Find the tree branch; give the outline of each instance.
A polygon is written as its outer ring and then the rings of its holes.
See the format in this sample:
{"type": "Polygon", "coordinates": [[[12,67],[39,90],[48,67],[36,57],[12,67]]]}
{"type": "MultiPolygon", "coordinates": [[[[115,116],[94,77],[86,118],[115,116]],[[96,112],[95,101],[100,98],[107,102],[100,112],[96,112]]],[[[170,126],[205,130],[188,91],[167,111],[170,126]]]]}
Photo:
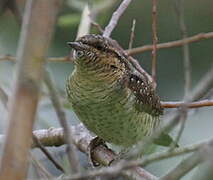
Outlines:
{"type": "MultiPolygon", "coordinates": [[[[150,136],[145,137],[143,140],[143,142],[139,142],[132,152],[131,152],[128,154],[129,158],[136,157],[141,154],[144,150],[149,145],[158,137],[164,132],[168,132],[169,131],[174,127],[176,126],[180,119],[182,111],[184,111],[185,107],[184,106],[180,106],[182,107],[171,117],[169,117],[168,123],[163,127],[159,129],[158,129],[150,136]]],[[[212,88],[213,84],[213,65],[212,67],[203,77],[197,84],[193,91],[192,92],[187,98],[187,104],[193,101],[197,100],[203,96],[212,88]]]]}
{"type": "MultiPolygon", "coordinates": [[[[198,34],[184,39],[173,41],[168,42],[164,43],[157,44],[157,49],[162,49],[175,47],[182,46],[185,44],[193,43],[195,42],[199,42],[199,41],[213,38],[213,32],[209,32],[207,33],[200,33],[198,34]]],[[[131,49],[132,50],[126,50],[127,54],[129,55],[133,55],[141,53],[148,51],[151,51],[153,49],[153,45],[145,45],[140,47],[139,47],[131,49]]]]}
{"type": "Polygon", "coordinates": [[[119,19],[126,9],[131,2],[133,0],[123,0],[122,2],[116,11],[114,12],[108,25],[105,27],[103,35],[105,37],[110,37],[111,34],[113,30],[116,26],[118,22],[119,19]]]}
{"type": "MultiPolygon", "coordinates": [[[[169,158],[196,151],[199,149],[203,147],[207,144],[211,144],[213,141],[213,139],[210,139],[210,140],[186,146],[181,148],[177,148],[173,151],[171,152],[167,152],[169,151],[155,153],[136,161],[132,160],[128,161],[124,164],[121,167],[126,168],[130,162],[131,166],[141,165],[145,166],[151,163],[168,158],[169,158]]],[[[64,144],[65,144],[65,135],[62,128],[51,128],[49,129],[37,130],[33,132],[33,133],[41,143],[45,146],[60,146],[64,144]]],[[[81,124],[79,124],[79,125],[71,127],[72,131],[72,136],[74,140],[75,145],[84,153],[88,153],[87,149],[89,145],[91,140],[94,138],[85,127],[81,124]]],[[[104,146],[98,146],[98,147],[94,149],[94,156],[95,160],[103,165],[107,165],[114,159],[116,155],[109,149],[104,146]]],[[[2,142],[5,136],[1,135],[0,136],[0,142],[2,142]]],[[[37,147],[37,144],[34,142],[32,146],[33,148],[37,147]]]]}
{"type": "Polygon", "coordinates": [[[195,152],[190,156],[184,160],[179,164],[172,170],[166,174],[166,175],[161,178],[161,180],[178,180],[194,168],[199,164],[203,162],[204,161],[209,160],[209,157],[211,157],[213,152],[213,140],[211,140],[201,146],[200,147],[197,152],[195,152]]]}
{"type": "MultiPolygon", "coordinates": [[[[199,108],[209,106],[213,106],[213,100],[211,100],[205,99],[207,100],[203,100],[189,103],[186,104],[187,108],[199,108]]],[[[161,104],[163,108],[178,108],[184,105],[185,103],[184,101],[174,102],[163,102],[162,100],[161,104]]]]}
{"type": "Polygon", "coordinates": [[[159,179],[162,180],[178,180],[186,174],[191,170],[197,166],[201,161],[201,157],[199,155],[198,157],[198,152],[194,153],[196,154],[193,154],[184,160],[175,168],[167,174],[161,178],[159,179]]]}
{"type": "MultiPolygon", "coordinates": [[[[62,166],[55,160],[51,154],[42,144],[36,137],[36,136],[33,135],[33,141],[36,145],[47,157],[55,166],[57,168],[63,172],[65,172],[62,166]]],[[[2,100],[3,104],[4,104],[6,109],[8,110],[8,95],[3,91],[4,90],[0,88],[0,100],[1,98],[1,89],[4,97],[2,100]]]]}
{"type": "Polygon", "coordinates": [[[26,5],[25,12],[17,54],[18,64],[14,91],[10,103],[8,120],[9,124],[6,134],[6,140],[4,145],[0,171],[0,179],[16,179],[18,180],[25,179],[27,173],[29,149],[31,144],[32,136],[32,129],[38,101],[44,63],[44,59],[51,39],[53,27],[55,22],[57,11],[60,5],[59,1],[53,0],[45,0],[47,1],[39,0],[35,1],[29,0],[26,5]]]}
{"type": "Polygon", "coordinates": [[[63,111],[62,106],[56,90],[52,80],[48,72],[46,70],[45,73],[44,80],[48,88],[50,94],[50,98],[51,100],[57,115],[60,123],[64,130],[65,134],[65,140],[67,145],[68,157],[71,168],[71,172],[75,173],[80,172],[80,164],[78,156],[76,151],[76,147],[74,145],[74,141],[72,135],[72,133],[66,118],[64,110],[63,111]]]}
{"type": "MultiPolygon", "coordinates": [[[[177,47],[182,46],[186,43],[191,43],[198,42],[202,40],[205,40],[213,38],[213,32],[208,32],[210,33],[200,33],[196,35],[189,37],[184,40],[183,39],[174,41],[172,41],[164,43],[157,44],[157,49],[163,49],[177,47]]],[[[153,45],[146,45],[139,47],[125,50],[125,52],[129,55],[133,55],[141,53],[148,51],[150,51],[153,49],[153,45]]],[[[52,62],[66,62],[70,61],[70,58],[66,56],[67,57],[51,57],[47,58],[47,61],[52,62]]],[[[16,57],[9,55],[1,55],[0,57],[0,61],[4,61],[6,60],[11,61],[15,61],[16,59],[16,57]]]]}
{"type": "MultiPolygon", "coordinates": [[[[52,62],[68,62],[73,60],[69,58],[71,57],[66,56],[64,57],[52,57],[46,58],[47,61],[52,62]]],[[[16,57],[15,57],[11,55],[1,55],[0,57],[0,61],[6,61],[4,60],[11,61],[15,62],[16,61],[16,57]]]]}
{"type": "MultiPolygon", "coordinates": [[[[60,146],[64,144],[65,142],[64,140],[65,136],[62,128],[49,128],[51,129],[43,130],[38,130],[34,131],[34,135],[37,137],[44,146],[60,146]]],[[[94,136],[92,136],[88,130],[81,124],[79,124],[79,125],[71,127],[72,135],[75,144],[78,148],[78,149],[87,154],[88,152],[88,147],[91,141],[93,140],[94,136]]],[[[107,146],[100,145],[93,150],[93,157],[95,161],[105,166],[107,166],[116,158],[116,154],[111,150],[106,147],[107,146]]],[[[144,170],[141,170],[137,168],[135,168],[131,170],[135,174],[136,174],[140,173],[140,177],[141,179],[141,175],[147,177],[154,177],[154,176],[144,170]],[[143,171],[142,175],[141,171],[143,171]]],[[[0,143],[3,139],[3,136],[0,136],[0,143]]],[[[35,142],[32,146],[32,147],[36,147],[36,146],[35,142]]],[[[151,178],[147,178],[145,179],[151,180],[151,178]]],[[[81,176],[83,175],[78,175],[81,176]]]]}
{"type": "Polygon", "coordinates": [[[33,135],[33,140],[35,141],[32,141],[36,144],[37,148],[38,146],[39,148],[46,156],[55,166],[55,167],[64,173],[65,173],[64,169],[63,168],[53,157],[50,153],[42,144],[38,138],[37,140],[37,137],[33,135]]]}

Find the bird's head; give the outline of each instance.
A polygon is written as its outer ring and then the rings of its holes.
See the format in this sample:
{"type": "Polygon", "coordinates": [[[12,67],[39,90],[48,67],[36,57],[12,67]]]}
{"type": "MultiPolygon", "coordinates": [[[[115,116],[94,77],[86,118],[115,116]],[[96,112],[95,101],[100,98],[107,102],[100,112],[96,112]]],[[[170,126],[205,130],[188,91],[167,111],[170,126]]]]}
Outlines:
{"type": "Polygon", "coordinates": [[[74,62],[76,66],[77,69],[80,69],[86,71],[94,71],[97,73],[101,73],[114,74],[118,73],[118,74],[125,71],[126,64],[125,63],[126,59],[125,55],[119,52],[119,51],[114,44],[112,40],[99,35],[89,34],[91,35],[86,35],[80,38],[74,42],[68,42],[68,44],[74,51],[73,56],[74,54],[74,62]]]}

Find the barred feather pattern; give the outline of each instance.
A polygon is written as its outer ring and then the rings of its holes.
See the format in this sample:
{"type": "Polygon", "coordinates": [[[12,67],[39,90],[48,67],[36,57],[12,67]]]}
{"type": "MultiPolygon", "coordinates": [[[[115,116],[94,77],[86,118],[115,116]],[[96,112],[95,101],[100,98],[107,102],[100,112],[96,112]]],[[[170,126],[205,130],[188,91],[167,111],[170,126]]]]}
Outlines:
{"type": "Polygon", "coordinates": [[[89,36],[90,41],[84,37],[84,41],[79,40],[84,50],[82,57],[76,57],[75,64],[75,69],[67,80],[66,88],[67,96],[72,105],[73,109],[78,117],[85,125],[89,130],[107,142],[125,147],[129,147],[137,142],[142,140],[144,136],[150,135],[160,124],[160,115],[162,114],[162,110],[158,96],[157,96],[146,78],[141,77],[131,71],[131,68],[128,62],[123,62],[126,58],[113,49],[112,45],[107,46],[107,41],[109,40],[104,39],[105,44],[100,49],[101,43],[97,49],[91,42],[97,41],[99,42],[101,38],[93,40],[98,36],[89,36]],[[104,48],[107,49],[105,52],[104,48]]]}

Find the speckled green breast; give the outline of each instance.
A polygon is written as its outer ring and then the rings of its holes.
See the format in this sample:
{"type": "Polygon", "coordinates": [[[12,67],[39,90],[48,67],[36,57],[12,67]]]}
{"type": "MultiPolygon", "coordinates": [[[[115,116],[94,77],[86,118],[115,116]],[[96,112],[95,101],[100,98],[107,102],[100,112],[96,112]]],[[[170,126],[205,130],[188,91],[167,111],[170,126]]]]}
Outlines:
{"type": "Polygon", "coordinates": [[[104,140],[110,143],[127,147],[132,145],[143,139],[144,135],[150,135],[159,122],[158,117],[154,117],[145,112],[139,112],[135,106],[136,99],[134,94],[127,88],[123,88],[116,84],[116,82],[109,85],[94,80],[94,77],[87,77],[87,79],[78,77],[77,73],[75,72],[68,78],[66,90],[68,98],[72,105],[74,110],[78,117],[85,125],[88,129],[104,140]]]}

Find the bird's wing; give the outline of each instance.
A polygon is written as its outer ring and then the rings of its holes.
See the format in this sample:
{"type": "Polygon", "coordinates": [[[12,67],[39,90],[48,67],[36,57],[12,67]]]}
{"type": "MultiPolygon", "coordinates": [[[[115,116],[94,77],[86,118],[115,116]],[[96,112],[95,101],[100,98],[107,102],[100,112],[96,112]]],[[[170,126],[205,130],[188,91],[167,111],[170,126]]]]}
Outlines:
{"type": "Polygon", "coordinates": [[[146,112],[154,116],[158,116],[162,114],[163,114],[163,108],[161,107],[160,100],[156,93],[151,84],[146,77],[147,76],[138,73],[130,72],[132,73],[128,73],[128,75],[126,78],[126,85],[132,92],[136,97],[135,105],[136,105],[137,110],[141,111],[142,112],[146,112]]]}

